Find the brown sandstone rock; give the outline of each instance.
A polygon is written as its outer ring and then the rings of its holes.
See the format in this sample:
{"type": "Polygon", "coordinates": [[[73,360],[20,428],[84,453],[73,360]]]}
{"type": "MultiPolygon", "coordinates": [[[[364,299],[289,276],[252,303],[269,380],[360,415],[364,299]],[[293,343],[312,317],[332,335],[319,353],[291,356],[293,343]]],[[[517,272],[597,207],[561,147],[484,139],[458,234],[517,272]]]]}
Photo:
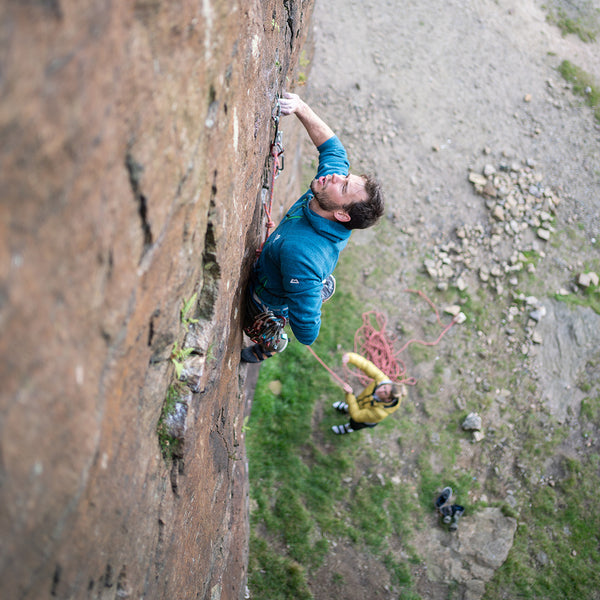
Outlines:
{"type": "MultiPolygon", "coordinates": [[[[307,31],[312,2],[269,0],[262,2],[136,0],[130,3],[89,2],[82,4],[56,2],[6,2],[0,10],[0,341],[2,392],[0,403],[0,597],[18,599],[99,597],[164,598],[241,598],[244,594],[248,538],[246,465],[242,427],[245,402],[239,387],[240,294],[261,233],[257,205],[272,134],[271,110],[278,92],[295,81],[295,66],[307,31]],[[161,457],[156,430],[167,390],[173,381],[172,348],[187,337],[180,319],[181,302],[199,293],[194,312],[206,343],[198,390],[189,401],[183,458],[170,466],[161,457]]],[[[279,201],[290,203],[285,193],[286,182],[278,179],[279,201]]],[[[286,152],[292,157],[295,146],[288,141],[286,152]]]]}

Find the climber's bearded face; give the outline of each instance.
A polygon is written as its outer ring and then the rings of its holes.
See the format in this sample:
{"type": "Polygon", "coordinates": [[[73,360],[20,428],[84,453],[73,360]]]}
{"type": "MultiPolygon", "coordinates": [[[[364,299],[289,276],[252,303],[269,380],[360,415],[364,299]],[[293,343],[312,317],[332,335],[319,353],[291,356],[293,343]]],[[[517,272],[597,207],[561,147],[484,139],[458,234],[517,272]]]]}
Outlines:
{"type": "Polygon", "coordinates": [[[343,211],[347,210],[353,203],[362,201],[367,199],[365,187],[365,178],[352,174],[345,176],[334,174],[329,175],[316,178],[311,182],[311,190],[319,206],[322,210],[330,212],[343,211]]]}

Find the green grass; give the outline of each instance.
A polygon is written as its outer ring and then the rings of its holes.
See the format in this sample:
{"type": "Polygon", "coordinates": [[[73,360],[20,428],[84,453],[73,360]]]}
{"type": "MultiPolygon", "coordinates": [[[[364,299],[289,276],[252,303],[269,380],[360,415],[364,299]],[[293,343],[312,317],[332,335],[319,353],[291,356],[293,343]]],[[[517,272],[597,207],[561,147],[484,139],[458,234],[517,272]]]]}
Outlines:
{"type": "Polygon", "coordinates": [[[567,430],[563,427],[554,424],[543,415],[541,415],[528,411],[522,414],[522,418],[516,418],[512,420],[517,422],[515,428],[523,442],[523,449],[526,453],[526,457],[530,463],[534,462],[538,459],[542,459],[547,456],[551,456],[555,447],[567,434],[567,430]]]}
{"type": "Polygon", "coordinates": [[[462,310],[467,318],[467,323],[471,323],[477,329],[485,329],[489,318],[489,297],[484,288],[479,288],[475,290],[473,296],[465,291],[460,293],[462,303],[462,310]]]}
{"type": "MultiPolygon", "coordinates": [[[[592,308],[596,313],[600,314],[600,286],[591,285],[587,288],[578,288],[577,293],[571,293],[566,295],[554,294],[554,299],[571,305],[586,306],[592,308]]],[[[589,242],[585,235],[582,235],[580,230],[574,227],[570,227],[560,231],[556,237],[559,248],[567,243],[569,246],[569,251],[575,254],[580,253],[585,253],[589,248],[589,242]]],[[[600,272],[600,259],[595,258],[585,260],[583,266],[578,272],[600,272]]],[[[598,239],[594,244],[598,246],[598,239]]]]}
{"type": "Polygon", "coordinates": [[[309,68],[310,64],[310,60],[307,58],[305,50],[302,50],[300,55],[299,62],[298,83],[301,85],[305,84],[307,79],[307,72],[309,68]]]}
{"type": "MultiPolygon", "coordinates": [[[[570,34],[576,34],[583,42],[595,42],[598,30],[598,11],[594,14],[593,4],[589,2],[589,9],[581,11],[576,15],[570,15],[562,8],[558,8],[556,12],[551,9],[547,17],[548,22],[555,24],[561,31],[563,36],[570,34]]],[[[572,13],[577,12],[572,10],[572,13]]]]}
{"type": "Polygon", "coordinates": [[[593,423],[600,426],[600,397],[594,398],[587,397],[582,399],[580,407],[580,419],[584,420],[584,421],[593,423]]]}
{"type": "Polygon", "coordinates": [[[585,101],[594,111],[595,119],[600,123],[600,88],[591,75],[579,67],[567,60],[565,60],[559,65],[558,70],[565,80],[569,82],[573,85],[573,92],[578,95],[584,97],[585,101]]]}
{"type": "Polygon", "coordinates": [[[249,574],[249,586],[252,591],[252,598],[268,598],[272,600],[286,600],[294,597],[300,600],[309,600],[313,598],[307,585],[305,569],[299,564],[282,555],[271,547],[265,539],[252,532],[250,539],[249,574]]]}
{"type": "Polygon", "coordinates": [[[180,311],[180,320],[182,324],[188,326],[199,322],[199,319],[190,316],[190,311],[194,308],[197,301],[197,291],[187,300],[182,300],[182,307],[180,311]]]}
{"type": "Polygon", "coordinates": [[[600,314],[600,286],[595,286],[591,285],[587,288],[583,289],[578,293],[565,295],[555,294],[554,298],[564,303],[571,305],[588,307],[595,311],[598,314],[600,314]]]}

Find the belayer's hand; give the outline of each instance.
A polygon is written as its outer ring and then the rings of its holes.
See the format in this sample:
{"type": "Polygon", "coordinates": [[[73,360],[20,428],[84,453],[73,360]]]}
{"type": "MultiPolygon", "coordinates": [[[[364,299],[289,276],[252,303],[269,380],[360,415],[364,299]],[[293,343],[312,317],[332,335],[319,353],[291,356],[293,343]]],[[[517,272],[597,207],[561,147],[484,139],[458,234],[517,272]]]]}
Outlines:
{"type": "Polygon", "coordinates": [[[346,393],[352,394],[353,391],[350,385],[344,382],[343,389],[346,393]]]}
{"type": "Polygon", "coordinates": [[[283,97],[279,99],[280,110],[282,115],[287,115],[295,113],[301,105],[302,101],[298,95],[288,92],[284,92],[283,97]]]}
{"type": "Polygon", "coordinates": [[[345,353],[342,358],[342,360],[343,364],[347,364],[349,361],[349,357],[348,353],[345,353]]]}

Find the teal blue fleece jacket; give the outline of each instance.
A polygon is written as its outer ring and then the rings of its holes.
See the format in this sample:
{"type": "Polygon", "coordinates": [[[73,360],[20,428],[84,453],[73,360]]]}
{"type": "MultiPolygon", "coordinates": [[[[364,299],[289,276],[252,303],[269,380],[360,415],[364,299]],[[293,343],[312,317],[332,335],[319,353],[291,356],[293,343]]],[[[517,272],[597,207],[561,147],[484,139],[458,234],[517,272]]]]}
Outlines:
{"type": "MultiPolygon", "coordinates": [[[[267,240],[253,271],[250,289],[275,313],[288,318],[292,330],[297,340],[306,345],[312,344],[318,336],[321,322],[321,292],[324,281],[333,271],[337,263],[340,251],[346,246],[351,232],[339,222],[326,219],[313,212],[308,206],[313,195],[310,189],[296,201],[267,240]]],[[[318,177],[330,174],[348,175],[349,165],[346,150],[335,135],[317,148],[319,155],[318,177]]]]}

